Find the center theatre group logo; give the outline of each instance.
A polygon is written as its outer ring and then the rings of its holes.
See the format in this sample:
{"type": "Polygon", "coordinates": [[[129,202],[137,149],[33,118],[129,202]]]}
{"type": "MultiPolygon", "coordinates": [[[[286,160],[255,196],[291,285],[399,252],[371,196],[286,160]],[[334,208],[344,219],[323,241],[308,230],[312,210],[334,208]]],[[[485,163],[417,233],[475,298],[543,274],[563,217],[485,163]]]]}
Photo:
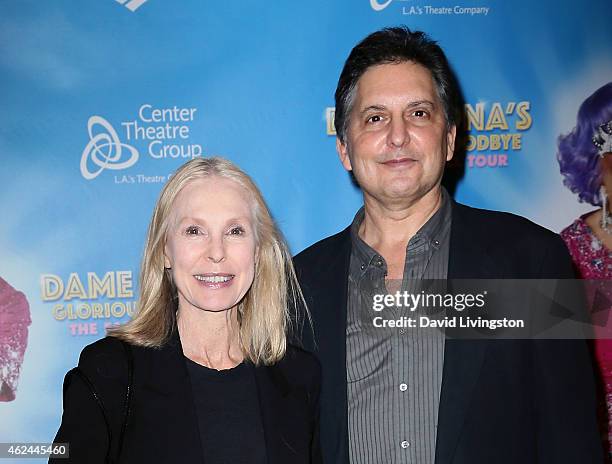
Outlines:
{"type": "MultiPolygon", "coordinates": [[[[136,119],[121,121],[122,138],[120,139],[117,131],[109,121],[102,116],[94,115],[88,119],[87,127],[89,139],[81,154],[80,165],[81,175],[87,180],[96,179],[104,170],[124,170],[135,165],[143,153],[155,160],[185,158],[194,158],[203,156],[203,147],[199,144],[190,143],[191,133],[190,125],[195,119],[197,108],[175,106],[162,108],[146,103],[139,106],[136,119]]],[[[119,181],[115,175],[115,183],[131,183],[154,182],[147,176],[140,174],[133,176],[123,176],[119,181]]],[[[151,176],[157,182],[163,182],[165,176],[151,176]]]]}
{"type": "Polygon", "coordinates": [[[117,132],[107,120],[100,116],[91,116],[88,121],[88,131],[90,139],[82,153],[80,165],[81,174],[85,179],[89,180],[93,179],[106,169],[117,170],[125,169],[134,165],[139,160],[139,152],[132,146],[121,142],[118,137],[117,132]],[[99,125],[105,131],[94,134],[94,126],[99,125]],[[88,160],[98,167],[91,171],[88,166],[88,160]]]}
{"type": "Polygon", "coordinates": [[[116,2],[121,4],[125,6],[128,9],[133,12],[135,11],[145,3],[149,0],[116,0],[116,2]]]}

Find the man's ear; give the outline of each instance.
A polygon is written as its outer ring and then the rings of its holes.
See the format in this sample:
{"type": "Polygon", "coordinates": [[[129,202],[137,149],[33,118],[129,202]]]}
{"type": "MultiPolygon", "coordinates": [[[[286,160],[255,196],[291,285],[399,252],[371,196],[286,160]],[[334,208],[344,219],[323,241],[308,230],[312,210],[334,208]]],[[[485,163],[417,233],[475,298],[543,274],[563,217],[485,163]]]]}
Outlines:
{"type": "Polygon", "coordinates": [[[456,137],[456,126],[452,125],[447,132],[447,150],[446,161],[450,161],[453,157],[454,153],[456,137]]]}
{"type": "Polygon", "coordinates": [[[341,142],[337,136],[336,141],[336,149],[340,160],[344,168],[348,171],[352,171],[352,167],[349,155],[348,154],[348,149],[347,144],[341,142]]]}

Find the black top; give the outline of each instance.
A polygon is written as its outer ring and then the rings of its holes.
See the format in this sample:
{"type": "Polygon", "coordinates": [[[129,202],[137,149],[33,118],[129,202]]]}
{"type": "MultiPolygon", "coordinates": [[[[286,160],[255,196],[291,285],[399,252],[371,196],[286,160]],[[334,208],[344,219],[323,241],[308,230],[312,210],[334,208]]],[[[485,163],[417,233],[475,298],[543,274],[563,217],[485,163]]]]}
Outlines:
{"type": "MultiPolygon", "coordinates": [[[[65,377],[62,423],[54,441],[58,443],[70,443],[70,459],[49,459],[53,464],[105,464],[107,454],[118,464],[208,464],[203,453],[193,391],[178,332],[175,332],[160,349],[132,345],[134,374],[130,412],[120,453],[118,448],[125,411],[128,373],[125,350],[120,341],[112,337],[106,337],[84,348],[79,360],[79,369],[89,380],[104,405],[103,411],[89,387],[73,370],[65,377]]],[[[259,408],[264,431],[263,443],[267,464],[320,464],[318,405],[320,378],[320,365],[314,356],[289,344],[285,357],[273,365],[253,366],[259,408]]],[[[233,433],[235,447],[240,441],[239,434],[233,433]]],[[[217,424],[219,419],[211,416],[210,421],[217,424]]]]}
{"type": "Polygon", "coordinates": [[[234,368],[220,371],[205,367],[185,357],[189,376],[192,387],[205,464],[266,464],[265,442],[253,365],[245,361],[234,368]]]}

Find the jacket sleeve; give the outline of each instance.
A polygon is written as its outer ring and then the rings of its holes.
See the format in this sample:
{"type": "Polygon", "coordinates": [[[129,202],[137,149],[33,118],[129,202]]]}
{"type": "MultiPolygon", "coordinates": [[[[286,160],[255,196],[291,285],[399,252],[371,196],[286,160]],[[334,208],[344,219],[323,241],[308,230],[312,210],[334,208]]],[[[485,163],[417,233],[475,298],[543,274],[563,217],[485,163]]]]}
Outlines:
{"type": "MultiPolygon", "coordinates": [[[[538,462],[571,463],[603,463],[602,446],[597,429],[595,391],[593,365],[586,342],[581,339],[535,340],[533,353],[535,406],[537,417],[537,438],[538,462]]],[[[575,279],[570,256],[560,238],[556,236],[556,240],[552,240],[546,252],[541,271],[541,278],[575,279]]]]}
{"type": "Polygon", "coordinates": [[[69,444],[69,459],[58,460],[57,464],[74,463],[83,463],[94,464],[107,462],[107,454],[111,457],[117,456],[118,435],[120,431],[128,376],[125,352],[121,342],[111,337],[107,337],[84,348],[79,360],[78,367],[70,371],[65,377],[63,392],[63,412],[61,424],[54,442],[69,444]]]}
{"type": "Polygon", "coordinates": [[[61,424],[53,443],[68,443],[69,459],[50,459],[49,463],[57,464],[68,463],[86,463],[90,464],[105,463],[106,455],[109,444],[108,431],[103,413],[90,388],[74,368],[66,374],[64,381],[63,394],[63,411],[61,424]]]}

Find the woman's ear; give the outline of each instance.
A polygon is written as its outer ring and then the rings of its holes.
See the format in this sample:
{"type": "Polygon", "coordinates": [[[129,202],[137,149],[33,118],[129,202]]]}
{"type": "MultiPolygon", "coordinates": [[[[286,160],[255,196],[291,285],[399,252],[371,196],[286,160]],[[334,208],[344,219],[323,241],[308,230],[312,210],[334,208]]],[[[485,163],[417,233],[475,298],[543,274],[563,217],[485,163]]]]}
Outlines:
{"type": "Polygon", "coordinates": [[[169,253],[167,244],[165,244],[164,247],[164,268],[167,269],[171,269],[172,267],[172,263],[169,257],[169,253]]]}

